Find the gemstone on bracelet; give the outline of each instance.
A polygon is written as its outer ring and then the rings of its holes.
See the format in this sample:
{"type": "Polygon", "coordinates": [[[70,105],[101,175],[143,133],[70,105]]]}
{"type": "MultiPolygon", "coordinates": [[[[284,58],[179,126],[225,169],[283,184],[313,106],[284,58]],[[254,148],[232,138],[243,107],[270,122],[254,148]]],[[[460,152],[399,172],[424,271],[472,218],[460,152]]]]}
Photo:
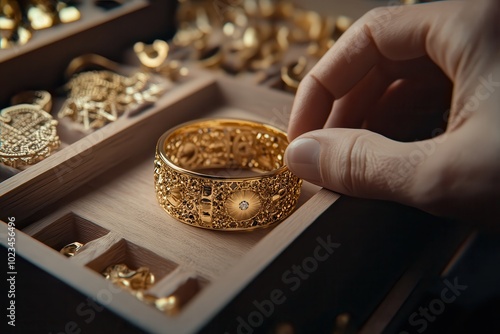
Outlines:
{"type": "Polygon", "coordinates": [[[224,205],[230,217],[231,217],[237,221],[242,221],[250,219],[254,217],[259,213],[261,209],[262,203],[260,196],[254,191],[246,189],[236,191],[229,196],[225,202],[224,205]]]}
{"type": "Polygon", "coordinates": [[[239,203],[239,207],[241,211],[242,210],[243,211],[248,209],[249,207],[249,203],[247,201],[243,201],[239,203]]]}

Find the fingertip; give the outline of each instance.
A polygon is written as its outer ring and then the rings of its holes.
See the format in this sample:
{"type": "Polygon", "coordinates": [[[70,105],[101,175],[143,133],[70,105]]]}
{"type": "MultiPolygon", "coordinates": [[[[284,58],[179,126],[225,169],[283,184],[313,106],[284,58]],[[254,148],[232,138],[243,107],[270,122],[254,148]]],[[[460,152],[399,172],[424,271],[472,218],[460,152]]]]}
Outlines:
{"type": "Polygon", "coordinates": [[[320,165],[320,144],[316,139],[305,137],[301,137],[291,142],[285,153],[285,163],[292,172],[293,173],[300,178],[316,184],[321,184],[321,175],[319,167],[320,165]]]}

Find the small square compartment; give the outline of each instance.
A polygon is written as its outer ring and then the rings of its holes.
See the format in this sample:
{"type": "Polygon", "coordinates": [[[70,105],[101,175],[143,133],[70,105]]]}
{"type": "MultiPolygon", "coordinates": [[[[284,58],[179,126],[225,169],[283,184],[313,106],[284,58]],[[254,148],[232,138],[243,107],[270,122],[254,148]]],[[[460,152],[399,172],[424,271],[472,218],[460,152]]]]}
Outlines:
{"type": "Polygon", "coordinates": [[[177,315],[196,295],[210,283],[209,281],[193,272],[192,269],[185,269],[187,267],[179,266],[165,278],[157,282],[157,284],[149,289],[147,293],[160,298],[172,296],[176,298],[177,306],[176,311],[166,313],[170,315],[177,315]]]}
{"type": "Polygon", "coordinates": [[[58,251],[69,243],[78,242],[85,244],[91,241],[99,238],[109,233],[109,230],[102,227],[73,213],[68,213],[54,222],[33,235],[33,237],[50,247],[58,251]]]}
{"type": "Polygon", "coordinates": [[[175,263],[165,259],[153,252],[149,250],[134,244],[122,238],[121,240],[108,249],[105,253],[85,265],[100,274],[110,265],[119,264],[124,264],[134,270],[144,266],[149,268],[155,277],[155,282],[159,281],[169,273],[173,271],[178,265],[175,263]]]}
{"type": "Polygon", "coordinates": [[[169,315],[176,315],[180,312],[182,312],[182,310],[186,305],[190,303],[193,298],[202,290],[202,286],[197,278],[189,278],[178,287],[171,295],[175,297],[178,303],[178,310],[174,311],[169,315]]]}

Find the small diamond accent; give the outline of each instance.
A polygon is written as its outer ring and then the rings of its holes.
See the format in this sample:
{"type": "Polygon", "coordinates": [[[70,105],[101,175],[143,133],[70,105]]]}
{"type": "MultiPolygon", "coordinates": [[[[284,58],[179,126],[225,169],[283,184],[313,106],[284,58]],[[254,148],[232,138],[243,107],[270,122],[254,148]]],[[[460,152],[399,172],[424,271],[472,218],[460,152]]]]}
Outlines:
{"type": "Polygon", "coordinates": [[[239,207],[241,211],[242,209],[243,211],[248,209],[249,207],[249,203],[247,201],[243,201],[239,203],[239,207]]]}

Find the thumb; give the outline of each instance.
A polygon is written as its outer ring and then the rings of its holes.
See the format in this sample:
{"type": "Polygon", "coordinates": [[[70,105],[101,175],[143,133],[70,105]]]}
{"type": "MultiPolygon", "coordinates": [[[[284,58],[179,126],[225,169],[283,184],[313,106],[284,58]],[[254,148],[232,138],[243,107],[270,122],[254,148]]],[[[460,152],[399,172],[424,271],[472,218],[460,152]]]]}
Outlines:
{"type": "Polygon", "coordinates": [[[411,193],[417,168],[426,160],[427,154],[418,146],[424,143],[404,143],[393,141],[385,137],[367,130],[330,128],[309,132],[292,141],[285,152],[285,163],[294,174],[303,179],[340,193],[352,196],[377,199],[394,200],[407,204],[413,204],[411,193]]]}

